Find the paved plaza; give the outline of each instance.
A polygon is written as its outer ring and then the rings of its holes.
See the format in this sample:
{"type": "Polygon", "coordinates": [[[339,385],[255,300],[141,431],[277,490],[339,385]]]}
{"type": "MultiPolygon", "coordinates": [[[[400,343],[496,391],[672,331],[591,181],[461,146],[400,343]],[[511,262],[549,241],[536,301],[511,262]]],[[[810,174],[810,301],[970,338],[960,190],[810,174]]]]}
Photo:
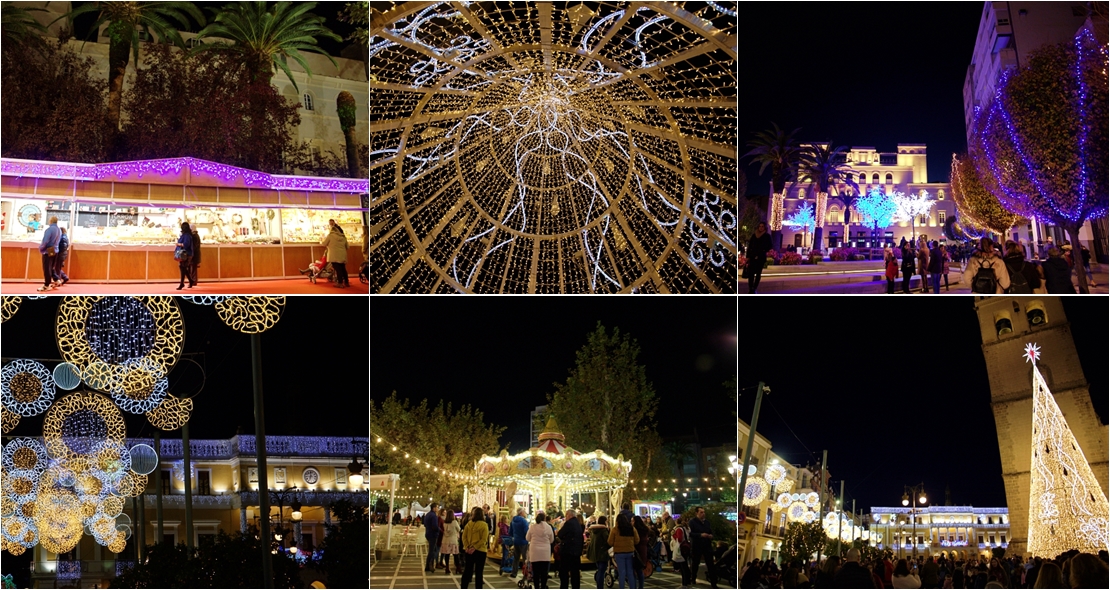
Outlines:
{"type": "MultiPolygon", "coordinates": [[[[461,575],[445,574],[440,570],[435,575],[423,572],[425,553],[414,553],[410,545],[403,549],[404,553],[396,559],[377,560],[371,555],[370,588],[394,589],[429,588],[461,588],[461,575]]],[[[484,571],[483,588],[518,588],[517,584],[521,579],[520,575],[515,579],[511,579],[506,575],[498,575],[497,562],[489,558],[484,571]]],[[[670,564],[664,564],[662,568],[645,581],[645,588],[679,588],[681,584],[680,574],[672,573],[670,564]]],[[[592,569],[582,571],[582,588],[594,588],[594,571],[589,563],[583,565],[592,569]]],[[[709,588],[702,566],[699,577],[697,588],[709,588]]],[[[549,579],[548,586],[552,588],[559,588],[558,576],[552,573],[549,579]]],[[[720,588],[735,588],[735,580],[718,582],[720,588]]]]}

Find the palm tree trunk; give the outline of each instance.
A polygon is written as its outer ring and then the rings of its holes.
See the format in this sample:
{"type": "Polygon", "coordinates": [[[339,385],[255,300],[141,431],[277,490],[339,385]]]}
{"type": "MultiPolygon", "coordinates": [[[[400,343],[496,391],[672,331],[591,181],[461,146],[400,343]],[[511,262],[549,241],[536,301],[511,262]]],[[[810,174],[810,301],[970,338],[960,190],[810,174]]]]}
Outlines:
{"type": "Polygon", "coordinates": [[[108,105],[109,115],[113,131],[118,131],[120,126],[121,101],[122,97],[122,88],[131,51],[131,44],[122,34],[114,32],[112,24],[106,31],[111,39],[109,54],[109,86],[108,105]]]}
{"type": "Polygon", "coordinates": [[[1072,244],[1072,253],[1073,265],[1077,278],[1079,293],[1086,294],[1090,293],[1083,264],[1083,259],[1080,239],[1079,234],[1080,227],[1077,223],[1076,225],[1070,225],[1066,228],[1072,244]]]}
{"type": "Polygon", "coordinates": [[[344,134],[346,145],[346,154],[348,170],[350,178],[359,178],[359,165],[357,155],[357,144],[355,136],[355,129],[352,127],[346,130],[344,134]]]}

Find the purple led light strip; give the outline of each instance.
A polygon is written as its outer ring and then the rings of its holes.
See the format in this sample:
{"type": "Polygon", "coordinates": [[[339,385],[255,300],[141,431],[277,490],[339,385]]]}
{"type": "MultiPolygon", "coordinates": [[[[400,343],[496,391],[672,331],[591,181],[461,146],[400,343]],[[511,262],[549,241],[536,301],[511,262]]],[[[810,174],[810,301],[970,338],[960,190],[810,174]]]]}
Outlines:
{"type": "Polygon", "coordinates": [[[169,174],[180,174],[183,168],[188,168],[190,172],[214,177],[226,182],[240,180],[249,187],[282,190],[324,191],[356,193],[369,193],[369,180],[298,176],[274,175],[190,157],[97,164],[87,164],[8,159],[0,159],[0,173],[19,176],[46,177],[96,181],[110,176],[125,177],[134,173],[140,178],[146,173],[169,174]]]}

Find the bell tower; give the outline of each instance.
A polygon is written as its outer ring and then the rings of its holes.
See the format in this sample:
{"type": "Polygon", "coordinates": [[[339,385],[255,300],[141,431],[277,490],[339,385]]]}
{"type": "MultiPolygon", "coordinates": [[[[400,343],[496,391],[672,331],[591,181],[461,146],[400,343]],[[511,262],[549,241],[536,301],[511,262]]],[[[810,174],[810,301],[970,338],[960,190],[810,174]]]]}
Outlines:
{"type": "Polygon", "coordinates": [[[1088,384],[1078,359],[1069,324],[1059,297],[976,297],[975,306],[979,320],[984,358],[988,373],[992,409],[995,419],[1010,521],[1010,550],[1020,555],[1027,555],[1033,396],[1033,368],[1023,360],[1023,349],[1028,342],[1037,342],[1042,352],[1038,366],[1058,405],[1097,479],[1104,484],[1103,494],[1108,493],[1105,484],[1110,474],[1107,443],[1110,428],[1101,422],[1091,403],[1088,384]]]}

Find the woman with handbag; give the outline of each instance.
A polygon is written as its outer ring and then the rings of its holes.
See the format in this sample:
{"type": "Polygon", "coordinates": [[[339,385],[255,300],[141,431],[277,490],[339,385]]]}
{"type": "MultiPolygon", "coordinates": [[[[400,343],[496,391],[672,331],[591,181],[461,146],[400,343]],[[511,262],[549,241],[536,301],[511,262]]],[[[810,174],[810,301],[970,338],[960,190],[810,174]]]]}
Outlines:
{"type": "Polygon", "coordinates": [[[767,253],[773,248],[771,238],[767,231],[766,223],[760,222],[755,232],[750,239],[746,253],[747,261],[742,274],[748,281],[750,295],[756,293],[767,258],[767,253]]]}
{"type": "Polygon", "coordinates": [[[545,523],[546,516],[542,511],[536,514],[536,524],[541,526],[533,526],[529,528],[526,538],[528,545],[528,556],[532,566],[534,588],[547,588],[547,580],[552,554],[552,546],[555,540],[555,535],[552,527],[545,523]]]}
{"type": "Polygon", "coordinates": [[[627,581],[629,588],[637,588],[635,579],[633,557],[636,545],[639,541],[639,537],[627,513],[622,512],[617,517],[617,525],[610,530],[608,541],[614,552],[614,558],[617,564],[619,581],[619,587],[623,589],[627,581]]]}
{"type": "Polygon", "coordinates": [[[686,559],[690,552],[689,545],[689,531],[685,524],[685,516],[680,516],[676,526],[671,534],[670,548],[672,555],[672,561],[681,574],[682,582],[682,587],[686,588],[694,585],[686,559]],[[683,544],[687,545],[684,553],[683,551],[683,544]]]}
{"type": "Polygon", "coordinates": [[[193,253],[193,236],[188,222],[181,222],[181,234],[176,244],[174,254],[174,258],[178,261],[180,273],[179,285],[176,290],[183,290],[186,277],[189,281],[189,288],[195,287],[195,282],[193,278],[191,261],[193,253]]]}

